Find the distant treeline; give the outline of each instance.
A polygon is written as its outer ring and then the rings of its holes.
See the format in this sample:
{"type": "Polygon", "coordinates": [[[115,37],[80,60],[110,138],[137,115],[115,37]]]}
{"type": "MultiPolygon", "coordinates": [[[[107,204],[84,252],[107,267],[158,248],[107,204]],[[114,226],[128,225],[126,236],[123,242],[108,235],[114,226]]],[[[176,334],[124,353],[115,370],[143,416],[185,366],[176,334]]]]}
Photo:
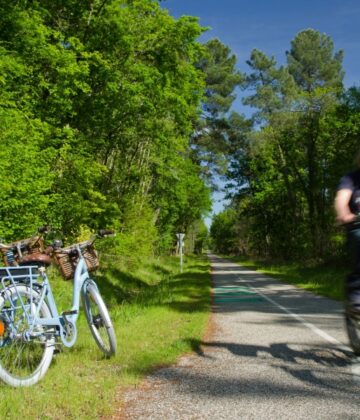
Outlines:
{"type": "Polygon", "coordinates": [[[284,259],[329,259],[341,253],[342,241],[341,229],[335,225],[333,206],[334,196],[340,177],[355,167],[355,154],[360,145],[360,90],[357,86],[346,90],[343,85],[342,51],[335,51],[331,37],[311,29],[298,33],[286,53],[287,63],[282,66],[277,65],[275,59],[258,50],[253,51],[249,60],[249,73],[242,75],[241,85],[244,90],[244,104],[252,106],[255,111],[252,118],[248,119],[243,116],[234,116],[232,120],[233,136],[229,138],[227,153],[229,166],[227,176],[231,206],[215,217],[211,229],[213,246],[217,251],[284,259]]]}

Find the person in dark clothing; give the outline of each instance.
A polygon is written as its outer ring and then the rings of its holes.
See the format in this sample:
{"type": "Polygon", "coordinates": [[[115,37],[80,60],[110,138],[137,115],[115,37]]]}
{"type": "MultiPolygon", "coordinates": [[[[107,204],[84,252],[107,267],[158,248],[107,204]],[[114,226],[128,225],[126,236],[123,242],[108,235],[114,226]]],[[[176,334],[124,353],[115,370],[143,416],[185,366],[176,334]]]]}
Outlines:
{"type": "Polygon", "coordinates": [[[358,169],[342,177],[339,184],[335,200],[335,207],[338,223],[346,226],[347,241],[348,251],[353,265],[351,274],[347,275],[345,291],[346,295],[346,309],[355,312],[360,313],[360,217],[360,148],[357,155],[357,161],[358,169]]]}

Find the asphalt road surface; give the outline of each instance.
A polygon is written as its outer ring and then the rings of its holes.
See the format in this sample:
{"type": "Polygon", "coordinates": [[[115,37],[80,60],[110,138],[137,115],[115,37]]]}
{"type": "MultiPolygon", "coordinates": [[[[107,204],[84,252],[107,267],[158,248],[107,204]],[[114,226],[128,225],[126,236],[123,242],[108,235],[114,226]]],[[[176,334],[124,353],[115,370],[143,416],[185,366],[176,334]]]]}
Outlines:
{"type": "Polygon", "coordinates": [[[332,300],[314,295],[219,258],[211,254],[213,281],[213,297],[212,334],[200,343],[193,342],[194,354],[183,356],[177,365],[159,370],[148,376],[140,388],[129,391],[125,397],[126,405],[118,414],[118,418],[145,419],[340,419],[360,419],[360,360],[352,356],[345,333],[342,305],[332,300]]]}

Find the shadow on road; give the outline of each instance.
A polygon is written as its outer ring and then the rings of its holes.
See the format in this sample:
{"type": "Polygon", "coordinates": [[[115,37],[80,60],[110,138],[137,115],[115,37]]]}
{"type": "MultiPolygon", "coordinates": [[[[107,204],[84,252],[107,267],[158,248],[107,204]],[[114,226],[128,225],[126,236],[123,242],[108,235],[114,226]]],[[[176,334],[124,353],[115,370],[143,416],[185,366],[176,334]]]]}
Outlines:
{"type": "Polygon", "coordinates": [[[245,357],[263,357],[260,355],[266,353],[276,359],[296,364],[300,364],[302,360],[309,360],[323,366],[334,366],[343,367],[347,365],[351,356],[351,352],[331,347],[315,347],[304,350],[298,350],[291,348],[288,343],[275,343],[267,346],[231,343],[216,341],[212,342],[189,339],[188,342],[194,352],[201,356],[207,356],[207,355],[203,348],[224,348],[235,355],[245,357]]]}
{"type": "MultiPolygon", "coordinates": [[[[195,353],[202,358],[213,359],[216,364],[217,350],[225,349],[236,356],[249,358],[250,366],[258,366],[262,364],[273,364],[278,369],[302,382],[314,385],[319,388],[343,392],[345,396],[349,390],[349,381],[353,381],[351,373],[343,373],[334,379],[333,368],[345,368],[351,364],[352,353],[337,348],[320,346],[306,349],[297,350],[293,348],[297,344],[277,343],[266,346],[231,343],[216,341],[202,341],[188,338],[187,342],[195,353]]],[[[265,381],[255,380],[233,381],[216,377],[212,379],[215,385],[222,381],[229,381],[230,388],[228,392],[233,393],[235,388],[242,387],[241,392],[265,392],[266,388],[266,394],[276,394],[284,392],[288,395],[292,393],[308,395],[303,387],[297,389],[296,387],[284,390],[281,386],[265,381]]],[[[199,392],[211,392],[207,389],[203,390],[201,378],[199,392]]],[[[190,376],[187,372],[182,380],[190,380],[190,376]]],[[[228,370],[237,369],[233,364],[228,370]]],[[[212,389],[212,385],[208,382],[208,388],[212,389]]],[[[206,381],[212,381],[210,377],[207,377],[206,381]]],[[[227,393],[223,389],[221,392],[227,393]]]]}

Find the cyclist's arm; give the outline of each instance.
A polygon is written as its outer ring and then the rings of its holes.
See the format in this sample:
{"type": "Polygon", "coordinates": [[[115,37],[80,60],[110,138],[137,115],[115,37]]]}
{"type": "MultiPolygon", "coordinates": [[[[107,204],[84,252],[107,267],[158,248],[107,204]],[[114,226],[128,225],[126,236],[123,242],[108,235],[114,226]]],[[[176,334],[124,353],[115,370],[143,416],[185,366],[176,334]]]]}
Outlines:
{"type": "Polygon", "coordinates": [[[352,190],[347,188],[342,188],[344,189],[339,189],[336,195],[335,200],[335,208],[337,219],[338,224],[344,224],[353,222],[356,218],[356,215],[351,212],[349,205],[352,194],[352,190]]]}

